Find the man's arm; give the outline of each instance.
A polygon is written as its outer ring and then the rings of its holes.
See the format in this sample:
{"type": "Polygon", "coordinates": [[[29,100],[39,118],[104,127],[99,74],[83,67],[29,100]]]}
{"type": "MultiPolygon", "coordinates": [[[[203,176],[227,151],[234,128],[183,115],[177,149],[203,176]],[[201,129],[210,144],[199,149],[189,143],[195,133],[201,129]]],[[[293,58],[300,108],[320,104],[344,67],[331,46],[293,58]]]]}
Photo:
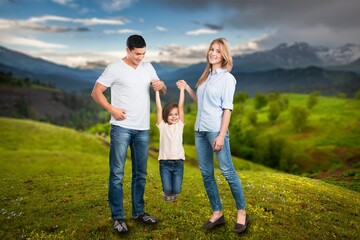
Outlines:
{"type": "Polygon", "coordinates": [[[103,93],[107,88],[107,87],[97,82],[94,87],[92,92],[91,95],[95,102],[97,103],[106,110],[117,120],[124,120],[126,117],[126,113],[124,109],[117,108],[111,105],[107,100],[104,94],[103,93]]]}

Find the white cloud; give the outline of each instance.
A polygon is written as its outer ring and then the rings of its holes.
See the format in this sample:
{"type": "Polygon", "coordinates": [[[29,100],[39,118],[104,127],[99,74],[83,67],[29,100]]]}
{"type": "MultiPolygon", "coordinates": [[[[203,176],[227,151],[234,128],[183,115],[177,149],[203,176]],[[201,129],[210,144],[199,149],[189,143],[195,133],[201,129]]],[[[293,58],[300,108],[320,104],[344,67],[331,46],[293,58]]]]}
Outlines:
{"type": "Polygon", "coordinates": [[[86,19],[72,18],[50,15],[44,15],[46,16],[38,17],[33,17],[27,20],[24,20],[24,22],[35,23],[41,23],[51,21],[67,22],[80,23],[84,25],[124,25],[125,21],[117,19],[108,19],[90,18],[86,19]]]}
{"type": "Polygon", "coordinates": [[[156,29],[160,32],[165,32],[168,30],[165,28],[160,26],[156,26],[156,29]]]}
{"type": "Polygon", "coordinates": [[[189,35],[198,35],[211,34],[215,34],[219,32],[217,30],[207,29],[202,28],[197,30],[191,31],[189,31],[184,34],[189,35]]]}
{"type": "Polygon", "coordinates": [[[110,12],[119,11],[125,8],[130,6],[135,2],[138,0],[103,0],[99,2],[101,3],[100,4],[104,10],[110,12]]]}
{"type": "Polygon", "coordinates": [[[119,29],[117,30],[104,30],[103,32],[106,34],[125,34],[134,33],[138,33],[138,34],[142,32],[136,30],[130,29],[119,29]]]}
{"type": "Polygon", "coordinates": [[[0,39],[0,43],[6,45],[16,45],[29,47],[33,47],[43,49],[55,49],[62,48],[60,49],[67,48],[69,47],[67,46],[62,44],[58,44],[50,43],[42,41],[36,39],[20,37],[11,35],[5,35],[4,33],[0,39]]]}
{"type": "Polygon", "coordinates": [[[27,54],[36,57],[40,58],[63,65],[66,65],[72,67],[84,66],[89,62],[104,62],[109,63],[117,61],[126,55],[125,49],[122,51],[79,51],[73,52],[61,51],[45,49],[38,51],[32,50],[23,52],[27,54]]]}
{"type": "Polygon", "coordinates": [[[66,5],[73,2],[73,0],[51,0],[54,2],[62,5],[66,5]]]}

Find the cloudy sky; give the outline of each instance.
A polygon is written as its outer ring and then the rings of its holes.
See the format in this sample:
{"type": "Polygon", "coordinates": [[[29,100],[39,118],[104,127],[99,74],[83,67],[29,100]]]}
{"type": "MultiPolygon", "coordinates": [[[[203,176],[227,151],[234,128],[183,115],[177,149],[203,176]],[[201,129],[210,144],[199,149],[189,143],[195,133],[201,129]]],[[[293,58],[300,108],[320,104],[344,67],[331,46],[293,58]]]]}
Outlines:
{"type": "Polygon", "coordinates": [[[241,54],[273,48],[281,43],[307,42],[312,45],[338,47],[348,43],[360,44],[360,0],[354,0],[250,0],[98,0],[0,0],[0,45],[5,47],[69,66],[77,66],[99,61],[106,62],[116,61],[125,55],[125,40],[131,34],[142,34],[147,42],[146,61],[169,61],[184,64],[189,64],[204,61],[205,52],[210,41],[218,37],[225,37],[229,40],[233,54],[241,54]]]}

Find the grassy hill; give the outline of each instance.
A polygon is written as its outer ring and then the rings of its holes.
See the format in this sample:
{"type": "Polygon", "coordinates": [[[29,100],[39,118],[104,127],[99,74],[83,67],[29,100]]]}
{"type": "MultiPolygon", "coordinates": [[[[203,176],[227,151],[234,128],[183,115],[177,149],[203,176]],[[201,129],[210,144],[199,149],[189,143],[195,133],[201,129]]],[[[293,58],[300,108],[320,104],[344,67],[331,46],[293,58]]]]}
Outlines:
{"type": "MultiPolygon", "coordinates": [[[[0,118],[0,179],[1,208],[0,223],[0,239],[118,239],[118,235],[113,232],[107,200],[108,154],[108,144],[94,136],[68,129],[31,121],[0,118]]],[[[247,202],[247,210],[251,218],[249,228],[242,238],[247,239],[358,239],[360,230],[360,193],[312,179],[282,173],[236,158],[234,162],[242,181],[247,202]]],[[[131,210],[130,187],[131,164],[127,163],[124,184],[126,219],[131,231],[123,238],[128,239],[237,239],[238,235],[231,231],[236,218],[235,205],[225,180],[218,171],[216,172],[222,198],[227,224],[213,231],[204,231],[201,226],[211,214],[199,170],[191,160],[186,163],[183,190],[177,202],[167,203],[162,200],[161,188],[155,144],[150,153],[146,191],[145,196],[146,210],[161,220],[157,226],[146,226],[129,219],[131,210]]],[[[195,159],[193,146],[186,146],[187,158],[195,159]]]]}
{"type": "MultiPolygon", "coordinates": [[[[253,133],[257,147],[254,147],[254,152],[258,153],[265,150],[270,138],[278,140],[282,148],[282,156],[288,154],[285,157],[291,158],[297,166],[298,173],[307,173],[309,176],[317,178],[324,178],[337,184],[349,187],[351,189],[359,191],[360,171],[360,100],[330,97],[318,97],[318,103],[308,112],[310,113],[306,125],[301,132],[296,131],[292,124],[290,110],[293,106],[301,106],[306,107],[309,95],[293,94],[284,94],[287,98],[289,102],[288,108],[281,112],[275,123],[271,123],[268,118],[269,106],[256,111],[257,115],[257,123],[255,127],[250,127],[253,133]]],[[[232,126],[229,127],[235,131],[234,125],[238,124],[244,129],[249,129],[249,125],[247,122],[247,115],[250,111],[254,111],[254,97],[246,101],[242,106],[242,110],[238,110],[241,104],[237,104],[233,113],[232,126]]]]}

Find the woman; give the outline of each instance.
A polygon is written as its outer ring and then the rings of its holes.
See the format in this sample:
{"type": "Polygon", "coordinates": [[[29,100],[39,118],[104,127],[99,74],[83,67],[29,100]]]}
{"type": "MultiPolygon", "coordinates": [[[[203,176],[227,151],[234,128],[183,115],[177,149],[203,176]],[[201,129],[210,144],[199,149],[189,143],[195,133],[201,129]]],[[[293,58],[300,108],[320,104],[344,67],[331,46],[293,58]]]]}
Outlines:
{"type": "Polygon", "coordinates": [[[234,168],[232,160],[229,141],[228,128],[233,107],[233,98],[235,90],[236,80],[230,72],[233,65],[228,43],[225,38],[219,38],[212,41],[207,52],[207,65],[196,85],[197,91],[196,93],[190,88],[184,80],[180,80],[176,83],[179,88],[185,86],[186,90],[192,98],[198,105],[198,109],[195,126],[195,142],[198,161],[204,184],[213,212],[209,220],[203,224],[203,228],[210,229],[214,227],[225,223],[225,219],[221,209],[223,209],[214,175],[214,166],[213,155],[215,153],[221,173],[225,178],[229,185],[237,207],[237,220],[234,227],[234,231],[238,233],[244,232],[249,221],[249,217],[245,211],[245,201],[241,181],[234,168]]]}

